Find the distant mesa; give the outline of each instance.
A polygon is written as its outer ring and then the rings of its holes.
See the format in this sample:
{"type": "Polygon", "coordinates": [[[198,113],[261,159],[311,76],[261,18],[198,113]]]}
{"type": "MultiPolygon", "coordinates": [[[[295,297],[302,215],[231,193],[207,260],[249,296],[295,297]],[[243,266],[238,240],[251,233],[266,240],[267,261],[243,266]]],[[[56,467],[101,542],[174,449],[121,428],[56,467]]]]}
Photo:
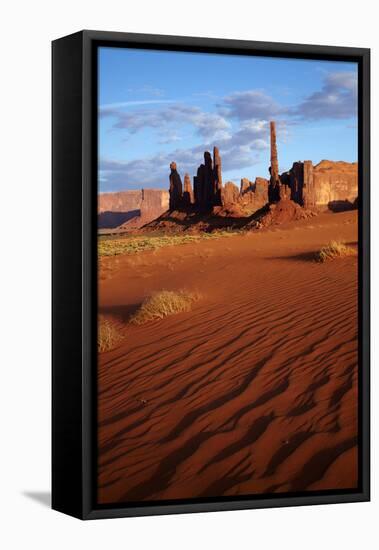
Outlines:
{"type": "Polygon", "coordinates": [[[239,187],[230,181],[223,183],[222,172],[222,161],[219,149],[215,146],[212,154],[208,151],[204,152],[203,161],[198,167],[192,183],[190,175],[186,172],[183,182],[176,162],[172,160],[170,167],[168,191],[154,190],[131,191],[101,194],[99,198],[99,227],[116,227],[120,214],[126,216],[125,221],[117,226],[118,230],[141,228],[151,229],[208,230],[225,226],[238,227],[247,226],[257,218],[257,212],[265,216],[265,221],[273,219],[277,220],[302,217],[301,209],[314,212],[326,208],[335,211],[357,207],[358,183],[358,163],[323,160],[315,166],[311,160],[295,161],[289,171],[279,174],[279,167],[275,121],[270,121],[270,155],[269,178],[257,177],[253,182],[243,176],[239,187]],[[274,209],[268,207],[284,201],[291,201],[297,206],[274,209]],[[285,217],[278,214],[285,211],[285,217]],[[128,217],[129,212],[135,213],[128,217]]]}
{"type": "MultiPolygon", "coordinates": [[[[134,210],[119,211],[113,210],[99,212],[98,217],[98,228],[103,229],[107,228],[110,229],[114,229],[132,222],[136,220],[141,218],[141,209],[136,209],[134,210]]],[[[129,208],[126,205],[125,208],[129,208]]],[[[128,203],[127,199],[125,202],[128,203]]]]}
{"type": "Polygon", "coordinates": [[[169,192],[165,190],[153,189],[136,190],[107,193],[100,193],[98,199],[98,225],[99,229],[110,229],[125,230],[136,229],[152,221],[168,210],[169,206],[169,192]]]}

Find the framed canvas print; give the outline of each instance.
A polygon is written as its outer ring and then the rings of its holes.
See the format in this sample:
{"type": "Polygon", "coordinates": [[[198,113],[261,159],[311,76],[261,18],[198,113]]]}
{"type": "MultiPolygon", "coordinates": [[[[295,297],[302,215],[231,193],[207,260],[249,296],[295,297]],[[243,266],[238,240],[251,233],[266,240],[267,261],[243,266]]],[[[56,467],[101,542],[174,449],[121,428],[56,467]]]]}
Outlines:
{"type": "Polygon", "coordinates": [[[369,497],[369,49],[84,31],[53,41],[53,479],[52,486],[53,508],[82,519],[364,501],[369,497]]]}

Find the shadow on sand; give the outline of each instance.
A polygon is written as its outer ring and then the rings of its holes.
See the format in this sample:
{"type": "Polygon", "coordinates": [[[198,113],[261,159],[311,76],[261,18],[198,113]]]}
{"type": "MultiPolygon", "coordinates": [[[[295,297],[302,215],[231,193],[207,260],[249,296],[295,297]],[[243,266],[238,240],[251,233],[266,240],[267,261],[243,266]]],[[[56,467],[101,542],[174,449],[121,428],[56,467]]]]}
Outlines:
{"type": "Polygon", "coordinates": [[[119,305],[111,306],[99,307],[99,313],[105,315],[109,315],[115,318],[120,320],[121,322],[125,323],[129,322],[131,316],[138,310],[142,303],[137,303],[139,304],[135,304],[119,305]]]}
{"type": "Polygon", "coordinates": [[[274,260],[288,260],[306,262],[316,262],[317,260],[317,253],[316,251],[312,251],[310,252],[306,252],[293,255],[286,256],[268,257],[265,259],[274,260]]]}

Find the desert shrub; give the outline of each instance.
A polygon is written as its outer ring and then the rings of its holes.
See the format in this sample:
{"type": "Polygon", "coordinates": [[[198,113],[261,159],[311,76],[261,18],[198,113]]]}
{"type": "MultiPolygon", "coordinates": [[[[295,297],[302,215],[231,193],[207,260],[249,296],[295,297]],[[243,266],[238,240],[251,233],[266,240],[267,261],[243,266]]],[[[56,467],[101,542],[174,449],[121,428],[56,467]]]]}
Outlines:
{"type": "Polygon", "coordinates": [[[175,291],[163,290],[153,294],[144,300],[137,312],[131,317],[130,322],[134,324],[142,324],[151,321],[164,318],[169,315],[190,311],[193,303],[199,298],[199,294],[183,290],[175,291]]]}
{"type": "Polygon", "coordinates": [[[356,250],[339,241],[332,241],[320,249],[316,254],[316,260],[319,262],[323,262],[337,258],[341,258],[351,256],[353,256],[357,254],[356,250]]]}
{"type": "Polygon", "coordinates": [[[98,352],[104,352],[112,350],[120,341],[123,337],[118,330],[113,322],[103,316],[99,316],[98,327],[98,352]]]}

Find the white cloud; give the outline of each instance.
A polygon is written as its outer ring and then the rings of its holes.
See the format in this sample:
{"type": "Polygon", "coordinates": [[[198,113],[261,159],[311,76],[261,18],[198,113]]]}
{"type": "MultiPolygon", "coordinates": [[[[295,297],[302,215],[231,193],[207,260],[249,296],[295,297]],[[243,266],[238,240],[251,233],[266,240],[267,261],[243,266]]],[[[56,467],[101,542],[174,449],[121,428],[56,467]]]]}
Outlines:
{"type": "Polygon", "coordinates": [[[236,92],[224,98],[221,104],[219,104],[219,111],[224,117],[237,119],[241,121],[250,120],[271,119],[276,116],[285,112],[285,109],[278,104],[273,98],[261,91],[257,90],[250,90],[248,91],[236,92]]]}
{"type": "Polygon", "coordinates": [[[336,73],[330,73],[326,75],[322,88],[318,91],[311,94],[305,100],[292,110],[292,114],[306,120],[329,119],[345,119],[353,117],[357,115],[357,72],[338,72],[336,73]]]}
{"type": "Polygon", "coordinates": [[[225,137],[225,133],[230,127],[230,123],[217,113],[208,113],[195,106],[183,105],[185,104],[178,103],[159,109],[139,109],[128,111],[124,111],[120,108],[110,106],[102,111],[102,116],[114,117],[115,121],[112,128],[127,130],[131,134],[136,133],[146,128],[160,129],[160,136],[166,127],[171,134],[173,124],[176,130],[181,125],[190,124],[194,126],[198,134],[206,139],[216,139],[225,137]]]}
{"type": "Polygon", "coordinates": [[[132,107],[145,105],[162,104],[174,103],[176,101],[172,99],[152,99],[148,100],[133,100],[115,103],[105,104],[99,106],[99,114],[101,118],[107,116],[112,117],[116,117],[119,115],[120,109],[127,107],[132,107]]]}
{"type": "Polygon", "coordinates": [[[219,146],[224,171],[237,170],[241,177],[247,175],[244,169],[252,166],[260,161],[260,154],[269,148],[269,121],[275,119],[277,123],[278,141],[288,140],[290,126],[300,124],[304,121],[324,119],[349,119],[357,113],[357,75],[353,72],[328,73],[320,90],[313,93],[291,109],[280,106],[273,98],[259,90],[236,92],[224,98],[217,106],[218,112],[205,112],[197,106],[157,99],[102,105],[102,116],[112,117],[113,128],[123,130],[129,134],[134,134],[148,128],[156,130],[158,145],[164,145],[184,141],[182,135],[187,135],[189,125],[197,135],[200,144],[190,148],[177,148],[168,153],[164,152],[130,161],[120,162],[113,160],[104,160],[100,163],[99,174],[102,190],[112,190],[156,186],[167,189],[170,161],[176,161],[181,175],[187,172],[192,176],[196,174],[197,167],[203,162],[203,152],[207,150],[211,151],[214,145],[219,146]],[[149,108],[153,103],[158,106],[149,108]]]}
{"type": "Polygon", "coordinates": [[[168,188],[170,162],[175,161],[182,178],[186,172],[190,174],[191,178],[195,175],[199,165],[204,162],[204,151],[212,151],[214,145],[219,146],[222,159],[223,172],[236,169],[241,170],[259,163],[259,157],[262,147],[261,140],[253,140],[249,143],[236,143],[232,136],[215,142],[208,142],[188,149],[178,148],[168,153],[159,153],[150,157],[135,159],[131,161],[119,161],[108,159],[102,159],[99,164],[99,175],[102,182],[101,191],[110,191],[155,186],[165,189],[168,188]]]}

